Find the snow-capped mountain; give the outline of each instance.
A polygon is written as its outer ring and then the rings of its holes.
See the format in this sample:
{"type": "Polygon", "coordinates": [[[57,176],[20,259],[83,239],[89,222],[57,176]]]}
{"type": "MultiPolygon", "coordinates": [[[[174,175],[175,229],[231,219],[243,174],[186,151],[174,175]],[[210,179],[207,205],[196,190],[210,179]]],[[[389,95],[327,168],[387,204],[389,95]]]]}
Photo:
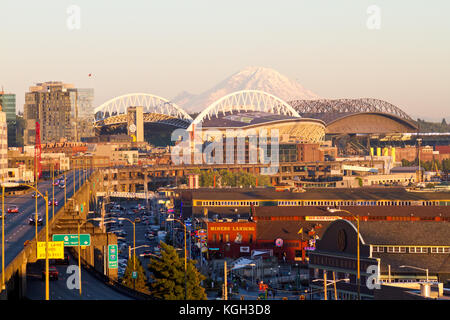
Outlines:
{"type": "Polygon", "coordinates": [[[227,78],[212,88],[198,95],[192,94],[184,91],[171,100],[186,110],[191,113],[198,112],[203,110],[212,103],[222,97],[235,91],[244,90],[260,90],[274,95],[286,101],[298,99],[319,99],[320,97],[305,88],[296,81],[290,79],[273,69],[262,67],[247,67],[227,78]]]}

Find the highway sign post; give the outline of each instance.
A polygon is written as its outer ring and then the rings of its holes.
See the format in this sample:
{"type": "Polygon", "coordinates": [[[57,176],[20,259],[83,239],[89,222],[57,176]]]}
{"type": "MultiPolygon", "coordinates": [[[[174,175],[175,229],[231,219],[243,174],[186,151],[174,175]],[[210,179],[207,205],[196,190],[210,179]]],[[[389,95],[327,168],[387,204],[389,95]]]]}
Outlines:
{"type": "Polygon", "coordinates": [[[114,269],[118,268],[118,249],[117,245],[108,245],[108,267],[112,269],[114,269]]]}
{"type": "MultiPolygon", "coordinates": [[[[76,234],[54,234],[52,238],[54,242],[55,241],[63,241],[65,247],[72,246],[78,246],[78,235],[76,234]]],[[[90,246],[91,244],[91,238],[90,234],[80,234],[80,246],[90,246]]]]}
{"type": "MultiPolygon", "coordinates": [[[[48,244],[48,258],[51,259],[64,259],[64,242],[62,241],[52,241],[54,242],[49,241],[48,244]]],[[[37,251],[37,259],[46,259],[46,242],[38,242],[37,251]]]]}

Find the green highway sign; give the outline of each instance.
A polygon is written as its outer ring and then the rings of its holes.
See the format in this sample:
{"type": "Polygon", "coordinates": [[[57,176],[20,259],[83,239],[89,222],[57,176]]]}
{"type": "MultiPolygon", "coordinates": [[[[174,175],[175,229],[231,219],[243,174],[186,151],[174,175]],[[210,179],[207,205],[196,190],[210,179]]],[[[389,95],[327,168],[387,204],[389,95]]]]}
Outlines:
{"type": "Polygon", "coordinates": [[[133,271],[132,274],[132,279],[137,279],[137,271],[133,271]]]}
{"type": "MultiPolygon", "coordinates": [[[[65,247],[70,246],[78,246],[78,235],[76,234],[55,234],[51,237],[53,241],[63,241],[65,247]]],[[[91,238],[90,234],[80,234],[80,246],[90,246],[91,244],[91,238]]]]}
{"type": "Polygon", "coordinates": [[[114,268],[118,268],[118,249],[117,245],[108,245],[108,267],[112,269],[114,268]]]}

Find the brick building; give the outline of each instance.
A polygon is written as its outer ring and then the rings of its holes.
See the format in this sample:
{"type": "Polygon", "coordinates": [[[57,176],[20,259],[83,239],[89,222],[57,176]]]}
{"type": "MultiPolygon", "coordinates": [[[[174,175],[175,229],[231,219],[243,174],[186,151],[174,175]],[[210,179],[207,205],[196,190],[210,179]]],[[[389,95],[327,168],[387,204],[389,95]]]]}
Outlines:
{"type": "Polygon", "coordinates": [[[279,193],[270,188],[238,189],[237,188],[180,190],[181,211],[183,218],[199,219],[208,226],[219,224],[226,229],[214,229],[208,235],[208,244],[216,249],[217,255],[235,258],[251,254],[251,251],[260,249],[269,251],[280,260],[303,262],[307,261],[308,248],[314,247],[314,241],[321,237],[323,231],[330,222],[341,219],[352,220],[352,217],[344,213],[329,213],[328,208],[339,208],[360,216],[361,221],[382,221],[386,222],[405,221],[450,221],[450,195],[444,192],[409,192],[402,188],[381,188],[334,189],[309,189],[300,193],[284,191],[279,193]],[[256,229],[246,233],[244,239],[252,239],[251,245],[244,245],[249,247],[250,252],[241,252],[239,248],[244,244],[237,245],[234,241],[236,235],[224,231],[239,225],[243,221],[252,221],[255,225],[256,229]]]}
{"type": "Polygon", "coordinates": [[[325,231],[321,239],[317,241],[315,250],[310,252],[309,256],[310,286],[317,297],[323,296],[326,290],[328,299],[357,299],[359,290],[361,299],[392,299],[389,293],[391,288],[405,286],[404,284],[431,281],[445,283],[450,280],[450,237],[450,224],[446,222],[418,221],[397,221],[393,222],[383,221],[360,221],[360,285],[358,290],[357,275],[357,230],[355,221],[338,220],[331,223],[325,231]],[[379,290],[367,284],[374,272],[378,272],[379,290]],[[336,290],[333,282],[336,281],[336,290]]]}

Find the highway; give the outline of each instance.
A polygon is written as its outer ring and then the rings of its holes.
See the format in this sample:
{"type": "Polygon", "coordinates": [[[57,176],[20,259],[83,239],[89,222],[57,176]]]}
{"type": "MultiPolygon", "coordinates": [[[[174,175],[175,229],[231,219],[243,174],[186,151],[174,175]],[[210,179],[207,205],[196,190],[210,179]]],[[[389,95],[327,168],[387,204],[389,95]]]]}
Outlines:
{"type": "MultiPolygon", "coordinates": [[[[29,225],[28,218],[35,213],[35,201],[30,192],[23,195],[14,195],[5,197],[5,267],[24,249],[24,241],[35,239],[35,225],[29,225]],[[6,212],[9,205],[17,205],[19,209],[19,213],[8,213],[6,212]]],[[[66,273],[67,266],[57,266],[61,278],[57,281],[51,281],[50,286],[50,299],[66,299],[70,300],[79,299],[102,299],[106,300],[123,299],[131,299],[127,296],[119,293],[85,271],[82,271],[83,294],[80,298],[78,290],[69,290],[66,284],[66,279],[71,275],[66,273]]],[[[39,263],[34,264],[29,264],[28,268],[30,273],[27,276],[27,297],[31,299],[45,299],[44,283],[41,279],[41,275],[42,267],[38,267],[39,263]]],[[[66,174],[66,184],[67,200],[74,195],[74,180],[73,171],[66,174]]],[[[64,188],[60,188],[56,185],[54,188],[55,200],[59,202],[54,211],[56,213],[64,204],[64,188]]],[[[48,191],[49,200],[52,200],[52,180],[38,182],[38,190],[45,195],[45,191],[48,191]]],[[[41,214],[44,220],[42,226],[38,226],[38,232],[45,227],[45,203],[42,197],[38,197],[38,213],[41,214]]],[[[75,180],[75,185],[77,191],[79,188],[79,179],[77,170],[75,180]]],[[[49,221],[52,216],[52,207],[50,204],[49,209],[49,221]]],[[[65,175],[61,175],[57,178],[63,178],[65,175]]],[[[82,175],[81,186],[84,180],[82,175]]]]}
{"type": "MultiPolygon", "coordinates": [[[[79,294],[79,289],[74,288],[70,290],[67,283],[68,278],[73,277],[69,280],[72,280],[74,276],[74,272],[67,273],[69,265],[58,265],[57,267],[59,274],[58,280],[50,280],[50,300],[132,300],[129,296],[122,294],[108,286],[93,276],[82,268],[82,295],[79,294]]],[[[37,263],[35,264],[29,264],[27,270],[27,298],[33,300],[45,300],[45,281],[42,280],[42,267],[37,263]]],[[[70,255],[69,264],[72,265],[77,265],[77,261],[70,255]]]]}
{"type": "MultiPolygon", "coordinates": [[[[5,197],[5,267],[22,251],[26,240],[31,240],[35,238],[35,226],[29,224],[28,220],[30,216],[35,214],[35,200],[30,193],[22,195],[14,195],[5,197]],[[19,209],[19,213],[7,213],[7,209],[9,205],[17,205],[19,209]]],[[[64,204],[64,190],[55,185],[55,200],[58,201],[58,206],[55,206],[55,214],[64,204]]],[[[52,180],[38,183],[38,190],[45,195],[45,191],[48,191],[49,200],[52,200],[52,180]]],[[[38,226],[38,233],[45,225],[45,202],[43,198],[39,196],[38,201],[38,213],[41,214],[44,220],[42,226],[38,226]]],[[[67,182],[66,189],[68,199],[73,196],[73,173],[66,175],[67,182]]],[[[50,204],[49,209],[49,221],[52,216],[52,207],[50,204]]],[[[77,171],[76,184],[76,188],[78,191],[78,173],[77,171]]],[[[1,259],[1,251],[0,256],[1,259]]],[[[1,264],[0,269],[1,272],[1,264]]]]}

